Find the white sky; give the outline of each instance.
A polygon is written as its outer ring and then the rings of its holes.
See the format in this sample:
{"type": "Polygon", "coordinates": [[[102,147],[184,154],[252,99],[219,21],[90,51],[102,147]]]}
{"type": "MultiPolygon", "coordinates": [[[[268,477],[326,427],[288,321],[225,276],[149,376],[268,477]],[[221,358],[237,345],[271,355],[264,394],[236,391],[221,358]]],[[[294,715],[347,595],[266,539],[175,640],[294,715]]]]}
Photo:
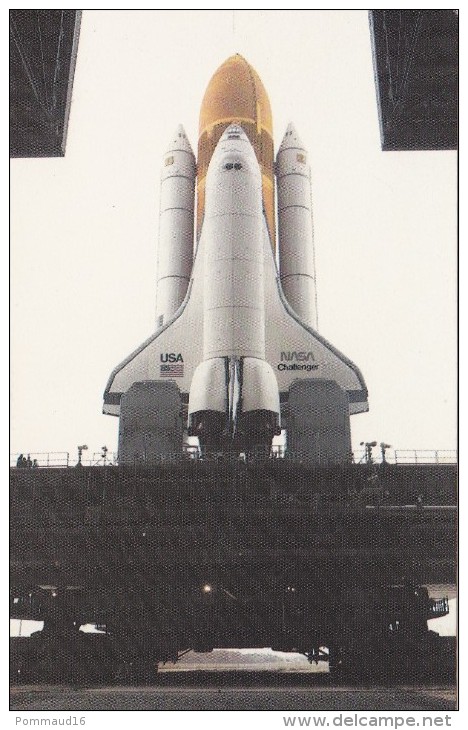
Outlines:
{"type": "Polygon", "coordinates": [[[363,440],[383,440],[399,449],[456,449],[456,269],[457,161],[455,152],[381,152],[367,11],[237,11],[212,11],[87,11],[83,14],[66,155],[64,159],[11,160],[12,400],[11,452],[75,451],[78,444],[87,443],[92,453],[104,444],[116,451],[118,420],[101,414],[103,391],[111,370],[154,330],[156,253],[160,164],[167,145],[178,124],[183,123],[195,151],[200,103],[211,75],[229,55],[240,51],[257,70],[270,97],[277,149],[289,121],[293,121],[311,156],[320,333],[360,367],[369,388],[370,413],[353,417],[353,447],[363,440]]]}

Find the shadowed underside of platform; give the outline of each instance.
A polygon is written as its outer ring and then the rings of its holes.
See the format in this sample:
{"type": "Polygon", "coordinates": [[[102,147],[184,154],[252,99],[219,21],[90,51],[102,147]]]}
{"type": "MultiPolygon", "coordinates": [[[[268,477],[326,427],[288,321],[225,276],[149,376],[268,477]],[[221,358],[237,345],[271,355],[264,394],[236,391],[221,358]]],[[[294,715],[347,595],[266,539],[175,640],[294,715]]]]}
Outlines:
{"type": "Polygon", "coordinates": [[[98,591],[104,601],[109,590],[125,593],[149,583],[152,589],[187,591],[199,589],[200,584],[220,582],[231,594],[246,593],[287,581],[325,591],[338,586],[401,584],[405,582],[450,584],[455,582],[455,468],[451,466],[391,466],[371,471],[365,466],[311,469],[273,463],[262,466],[230,465],[208,465],[187,463],[148,470],[106,468],[11,470],[11,559],[12,581],[27,585],[75,586],[76,597],[89,590],[98,591]]]}

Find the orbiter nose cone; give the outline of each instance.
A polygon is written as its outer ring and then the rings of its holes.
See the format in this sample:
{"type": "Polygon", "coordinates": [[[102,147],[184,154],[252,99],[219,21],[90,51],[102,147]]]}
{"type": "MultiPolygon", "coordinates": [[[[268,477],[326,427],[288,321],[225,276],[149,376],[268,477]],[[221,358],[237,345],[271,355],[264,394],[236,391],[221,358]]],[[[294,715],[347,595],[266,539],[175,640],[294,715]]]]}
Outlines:
{"type": "Polygon", "coordinates": [[[169,144],[166,152],[180,151],[187,152],[194,156],[194,154],[183,125],[179,124],[169,144]]]}
{"type": "Polygon", "coordinates": [[[297,149],[305,150],[304,146],[292,122],[290,122],[287,128],[278,151],[278,154],[285,150],[294,148],[297,149]]]}
{"type": "Polygon", "coordinates": [[[247,136],[241,126],[237,124],[231,124],[225,131],[222,136],[222,140],[225,141],[232,139],[248,140],[247,136]]]}

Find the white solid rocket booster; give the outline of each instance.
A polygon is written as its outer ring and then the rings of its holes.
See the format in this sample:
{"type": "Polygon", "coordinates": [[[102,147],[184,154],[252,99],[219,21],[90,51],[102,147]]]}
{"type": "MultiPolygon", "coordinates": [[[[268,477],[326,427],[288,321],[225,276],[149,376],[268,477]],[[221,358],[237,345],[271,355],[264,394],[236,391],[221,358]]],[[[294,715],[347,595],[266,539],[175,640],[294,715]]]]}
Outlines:
{"type": "Polygon", "coordinates": [[[311,174],[306,151],[292,123],[287,129],[279,149],[276,160],[276,167],[278,198],[279,263],[281,284],[287,301],[302,321],[317,330],[316,279],[311,197],[311,174]]]}
{"type": "Polygon", "coordinates": [[[181,305],[186,295],[191,273],[193,260],[194,212],[194,199],[196,168],[195,157],[182,125],[179,125],[163,159],[160,194],[160,211],[157,274],[156,305],[156,324],[158,328],[167,322],[181,305]]]}

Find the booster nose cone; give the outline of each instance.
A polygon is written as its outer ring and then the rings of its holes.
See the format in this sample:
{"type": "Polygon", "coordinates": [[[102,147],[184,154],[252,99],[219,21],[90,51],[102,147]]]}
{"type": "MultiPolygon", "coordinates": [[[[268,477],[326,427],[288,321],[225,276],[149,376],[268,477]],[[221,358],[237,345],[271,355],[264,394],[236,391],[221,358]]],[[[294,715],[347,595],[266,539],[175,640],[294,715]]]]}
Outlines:
{"type": "Polygon", "coordinates": [[[161,178],[164,179],[171,176],[185,174],[191,178],[195,178],[196,172],[196,165],[195,156],[183,126],[179,125],[172,137],[164,154],[162,172],[161,178]]]}
{"type": "Polygon", "coordinates": [[[296,148],[301,150],[305,149],[303,144],[293,123],[291,121],[287,127],[286,131],[278,151],[278,155],[282,152],[288,149],[292,149],[296,148]]]}
{"type": "Polygon", "coordinates": [[[184,128],[182,124],[179,124],[171,140],[168,145],[167,152],[177,151],[186,152],[194,156],[194,154],[184,128]]]}
{"type": "Polygon", "coordinates": [[[200,112],[200,133],[198,146],[197,211],[197,231],[200,236],[204,214],[206,177],[210,161],[219,142],[229,128],[239,126],[252,145],[261,172],[263,205],[272,246],[275,247],[274,159],[273,138],[271,108],[267,94],[260,78],[251,65],[241,55],[236,54],[225,61],[217,70],[210,81],[204,96],[200,112]]]}

